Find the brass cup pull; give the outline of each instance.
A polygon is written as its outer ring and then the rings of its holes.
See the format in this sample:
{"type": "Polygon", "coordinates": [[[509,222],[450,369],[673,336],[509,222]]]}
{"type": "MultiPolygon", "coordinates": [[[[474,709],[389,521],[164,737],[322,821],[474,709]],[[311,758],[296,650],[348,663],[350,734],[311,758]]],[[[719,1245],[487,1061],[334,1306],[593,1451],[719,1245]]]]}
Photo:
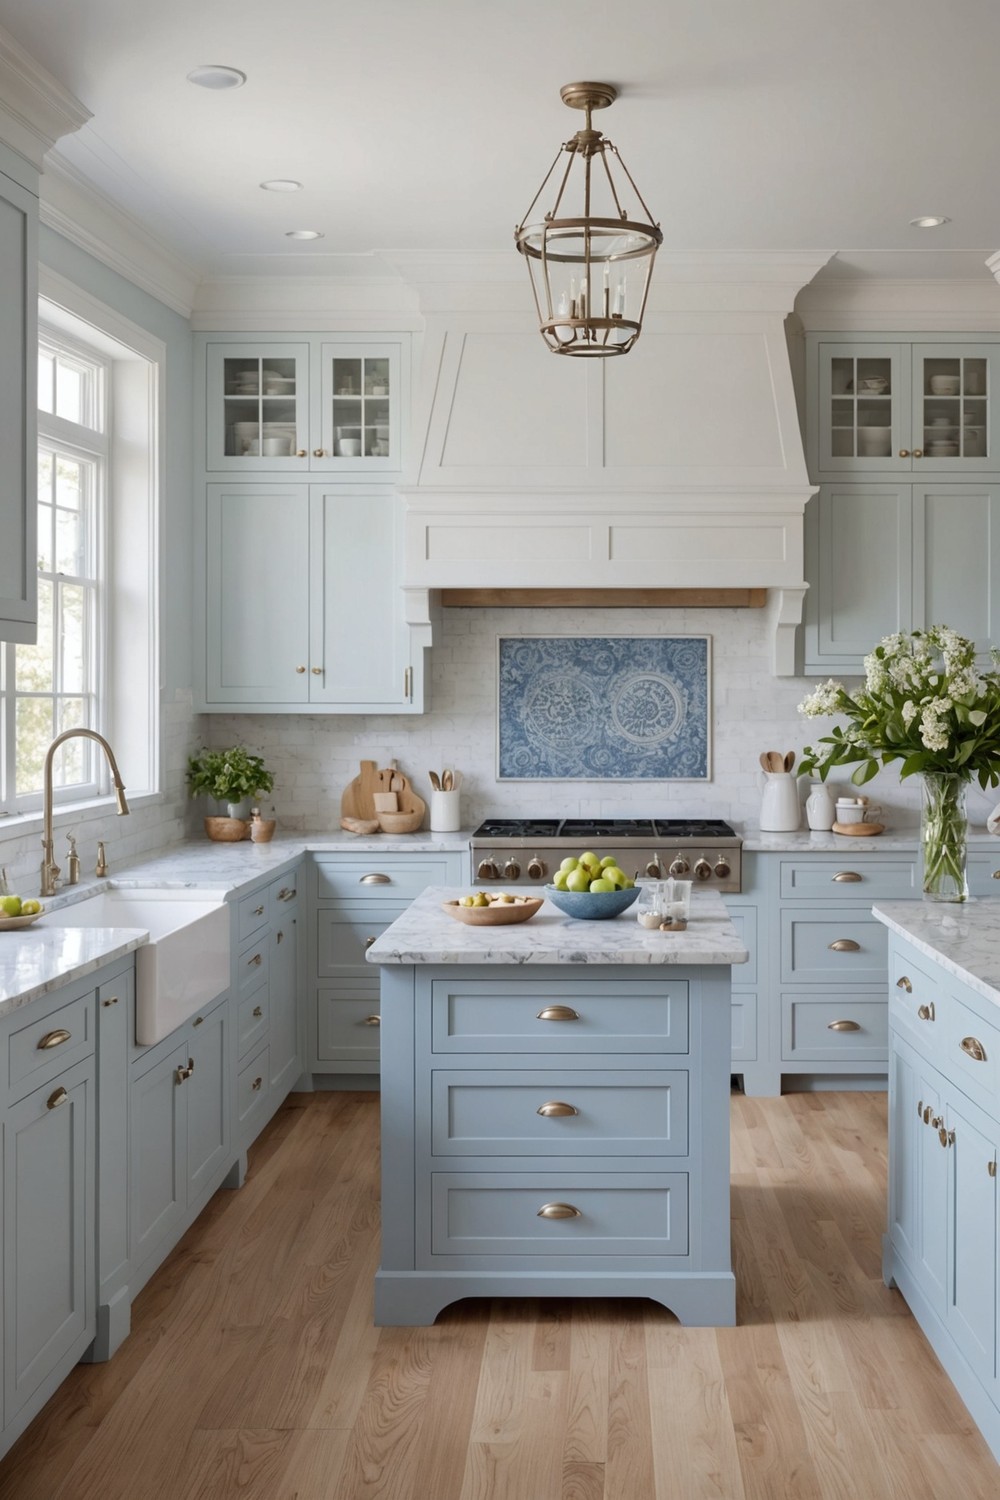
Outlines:
{"type": "Polygon", "coordinates": [[[929,1123],[933,1129],[938,1130],[943,1124],[943,1117],[935,1115],[932,1115],[929,1121],[925,1121],[925,1123],[929,1123]]]}
{"type": "Polygon", "coordinates": [[[912,984],[908,977],[904,975],[899,978],[896,982],[896,987],[904,991],[909,994],[912,993],[912,984]]]}
{"type": "Polygon", "coordinates": [[[365,938],[364,945],[365,950],[369,949],[376,941],[378,939],[374,934],[365,938]]]}
{"type": "Polygon", "coordinates": [[[383,873],[368,873],[359,878],[359,883],[364,884],[391,884],[391,877],[383,873]]]}
{"type": "Polygon", "coordinates": [[[832,881],[836,883],[855,883],[863,881],[864,877],[860,873],[848,870],[838,872],[832,877],[832,881]]]}
{"type": "Polygon", "coordinates": [[[574,1206],[566,1203],[553,1202],[544,1204],[537,1212],[537,1216],[546,1219],[566,1219],[582,1217],[581,1211],[574,1206]]]}
{"type": "Polygon", "coordinates": [[[537,1015],[537,1019],[545,1021],[570,1021],[580,1019],[579,1014],[570,1007],[562,1005],[545,1006],[537,1015]]]}
{"type": "Polygon", "coordinates": [[[64,1029],[58,1029],[44,1034],[37,1044],[37,1050],[49,1050],[71,1040],[71,1032],[64,1029]]]}
{"type": "Polygon", "coordinates": [[[999,869],[992,872],[991,878],[995,880],[1000,880],[1000,869],[999,869]]]}
{"type": "Polygon", "coordinates": [[[918,1018],[924,1021],[935,1021],[935,1010],[933,1002],[919,1006],[917,1012],[918,1018]]]}
{"type": "Polygon", "coordinates": [[[987,1059],[986,1051],[983,1045],[977,1038],[971,1036],[967,1036],[962,1039],[960,1044],[961,1050],[976,1061],[985,1062],[987,1059]]]}
{"type": "Polygon", "coordinates": [[[570,1116],[576,1116],[580,1113],[577,1108],[563,1101],[553,1100],[543,1104],[535,1111],[538,1115],[546,1118],[570,1116]]]}
{"type": "Polygon", "coordinates": [[[47,1101],[47,1109],[52,1110],[66,1102],[69,1096],[66,1088],[59,1086],[49,1097],[47,1101]]]}
{"type": "Polygon", "coordinates": [[[119,1004],[119,996],[114,996],[102,1000],[102,1007],[106,1008],[119,1004]]]}
{"type": "Polygon", "coordinates": [[[259,951],[247,960],[247,966],[259,966],[262,962],[262,955],[259,951]]]}
{"type": "Polygon", "coordinates": [[[252,1015],[255,1018],[262,1018],[263,1014],[262,1007],[258,1005],[253,1008],[252,1015]]]}
{"type": "Polygon", "coordinates": [[[366,1017],[362,1023],[363,1025],[373,1027],[380,1027],[380,1015],[376,1014],[373,1014],[366,1017]]]}
{"type": "Polygon", "coordinates": [[[262,1076],[257,1076],[252,1083],[252,1091],[259,1091],[262,1086],[263,1081],[262,1076]]]}
{"type": "Polygon", "coordinates": [[[832,941],[828,946],[830,951],[839,952],[856,952],[860,951],[860,944],[855,940],[843,938],[832,941]]]}
{"type": "Polygon", "coordinates": [[[922,1100],[919,1100],[917,1106],[917,1111],[918,1117],[922,1117],[923,1110],[924,1106],[922,1100]]]}
{"type": "Polygon", "coordinates": [[[833,1021],[827,1025],[829,1030],[836,1032],[857,1032],[861,1030],[861,1025],[857,1021],[844,1019],[833,1021]]]}
{"type": "Polygon", "coordinates": [[[940,1143],[942,1147],[947,1148],[947,1146],[954,1144],[955,1138],[955,1131],[947,1129],[942,1122],[938,1132],[940,1143]]]}

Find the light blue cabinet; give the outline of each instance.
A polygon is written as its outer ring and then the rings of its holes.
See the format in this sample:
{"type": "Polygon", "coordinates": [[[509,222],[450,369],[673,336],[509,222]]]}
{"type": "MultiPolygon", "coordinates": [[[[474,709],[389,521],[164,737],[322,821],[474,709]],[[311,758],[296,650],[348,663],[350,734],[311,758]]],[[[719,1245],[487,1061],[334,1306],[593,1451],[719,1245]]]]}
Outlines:
{"type": "Polygon", "coordinates": [[[297,868],[241,897],[237,904],[233,988],[236,1005],[237,1074],[235,1092],[235,1128],[237,1144],[243,1151],[277,1110],[302,1073],[301,1023],[302,953],[299,941],[299,885],[303,871],[297,868]]]}
{"type": "Polygon", "coordinates": [[[36,554],[38,222],[37,175],[23,159],[0,144],[0,264],[4,269],[0,288],[0,432],[0,537],[0,641],[35,642],[37,626],[37,558],[36,554]]]}

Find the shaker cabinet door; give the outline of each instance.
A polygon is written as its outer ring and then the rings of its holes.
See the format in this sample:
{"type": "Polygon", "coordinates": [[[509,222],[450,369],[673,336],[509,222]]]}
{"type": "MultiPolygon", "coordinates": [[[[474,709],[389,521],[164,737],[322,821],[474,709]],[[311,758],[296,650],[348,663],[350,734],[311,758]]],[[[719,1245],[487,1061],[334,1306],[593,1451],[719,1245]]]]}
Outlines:
{"type": "Polygon", "coordinates": [[[0,640],[34,643],[37,625],[36,489],[37,459],[37,242],[38,198],[0,171],[0,300],[0,384],[4,393],[0,408],[0,538],[0,640]]]}
{"type": "Polygon", "coordinates": [[[811,584],[806,597],[805,671],[859,671],[861,660],[885,635],[910,629],[913,615],[911,568],[912,532],[911,486],[832,481],[808,502],[806,513],[806,572],[811,584]]]}
{"type": "Polygon", "coordinates": [[[944,623],[975,642],[983,652],[992,644],[1000,644],[1000,486],[940,483],[913,489],[913,619],[922,628],[944,623]]]}

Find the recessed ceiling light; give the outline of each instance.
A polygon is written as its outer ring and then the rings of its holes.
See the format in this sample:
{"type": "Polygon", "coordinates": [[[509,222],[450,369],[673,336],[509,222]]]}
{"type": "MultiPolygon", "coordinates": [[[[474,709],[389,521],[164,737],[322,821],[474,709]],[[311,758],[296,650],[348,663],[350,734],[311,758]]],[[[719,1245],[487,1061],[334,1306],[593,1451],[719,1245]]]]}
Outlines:
{"type": "Polygon", "coordinates": [[[322,233],[316,230],[304,229],[299,229],[286,232],[286,237],[298,240],[315,240],[324,237],[322,233]]]}
{"type": "Polygon", "coordinates": [[[261,189],[274,192],[293,192],[302,189],[302,183],[298,181],[290,179],[272,179],[261,182],[259,186],[261,189]]]}
{"type": "Polygon", "coordinates": [[[949,218],[945,216],[934,216],[928,215],[915,218],[910,221],[910,226],[927,229],[939,227],[949,222],[949,218]]]}
{"type": "Polygon", "coordinates": [[[188,81],[203,88],[214,90],[223,90],[241,87],[246,81],[247,75],[239,69],[225,65],[202,65],[191,70],[186,76],[188,81]]]}

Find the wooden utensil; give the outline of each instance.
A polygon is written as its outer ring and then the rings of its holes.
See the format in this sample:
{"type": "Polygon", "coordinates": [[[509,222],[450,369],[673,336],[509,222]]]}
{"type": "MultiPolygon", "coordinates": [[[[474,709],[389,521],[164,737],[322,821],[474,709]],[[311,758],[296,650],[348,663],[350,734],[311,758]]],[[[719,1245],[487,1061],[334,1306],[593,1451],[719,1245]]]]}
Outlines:
{"type": "Polygon", "coordinates": [[[785,754],[783,761],[783,768],[785,772],[791,772],[794,765],[796,756],[794,751],[790,751],[785,754]]]}
{"type": "Polygon", "coordinates": [[[436,771],[430,770],[428,773],[429,779],[434,790],[441,791],[442,789],[441,779],[436,771]]]}
{"type": "Polygon", "coordinates": [[[759,763],[762,769],[765,773],[769,773],[771,769],[769,757],[770,756],[770,752],[765,751],[760,753],[759,759],[759,763]]]}
{"type": "Polygon", "coordinates": [[[442,774],[441,781],[441,789],[446,792],[451,792],[454,788],[453,772],[449,769],[445,769],[442,774]]]}

